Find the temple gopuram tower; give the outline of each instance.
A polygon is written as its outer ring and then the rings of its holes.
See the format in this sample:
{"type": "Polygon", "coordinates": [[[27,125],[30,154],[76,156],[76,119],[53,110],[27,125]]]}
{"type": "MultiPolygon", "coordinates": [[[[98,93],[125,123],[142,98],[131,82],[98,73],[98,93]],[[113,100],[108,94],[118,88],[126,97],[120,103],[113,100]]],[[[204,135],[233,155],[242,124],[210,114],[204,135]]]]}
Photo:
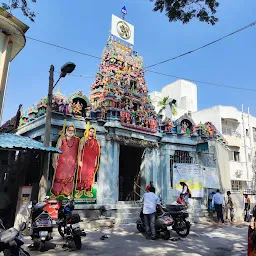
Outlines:
{"type": "Polygon", "coordinates": [[[99,66],[99,71],[97,72],[95,80],[91,86],[90,102],[92,106],[91,114],[93,118],[105,120],[106,119],[119,119],[122,125],[131,128],[153,133],[157,131],[158,124],[156,118],[156,113],[149,97],[148,92],[148,88],[145,81],[143,65],[143,58],[133,51],[134,31],[133,26],[121,19],[113,15],[112,18],[112,25],[111,34],[103,51],[101,64],[99,66]],[[122,43],[119,39],[123,39],[122,43]]]}

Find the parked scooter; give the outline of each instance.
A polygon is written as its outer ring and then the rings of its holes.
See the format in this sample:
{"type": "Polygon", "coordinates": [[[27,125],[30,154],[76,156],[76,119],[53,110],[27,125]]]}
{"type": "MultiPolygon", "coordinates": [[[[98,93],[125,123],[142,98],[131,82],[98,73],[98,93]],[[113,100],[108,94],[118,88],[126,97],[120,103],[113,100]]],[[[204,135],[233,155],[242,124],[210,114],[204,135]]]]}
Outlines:
{"type": "MultiPolygon", "coordinates": [[[[165,214],[163,214],[159,211],[157,211],[156,216],[156,222],[155,226],[156,230],[156,233],[158,237],[163,237],[167,241],[170,237],[170,230],[175,230],[178,235],[182,237],[186,237],[189,233],[190,229],[190,225],[189,216],[188,212],[184,210],[180,211],[168,211],[168,209],[162,208],[165,212],[165,214]]],[[[137,228],[141,233],[145,232],[145,225],[144,218],[142,210],[140,214],[140,219],[136,221],[137,227],[137,228]]]]}
{"type": "MultiPolygon", "coordinates": [[[[169,230],[173,222],[172,218],[168,216],[168,213],[163,213],[165,214],[155,214],[157,215],[156,218],[155,226],[156,232],[157,237],[161,237],[166,240],[168,240],[170,237],[170,232],[169,230]]],[[[140,219],[136,220],[137,228],[141,233],[144,233],[146,229],[145,226],[144,216],[142,210],[140,214],[140,219]]]]}
{"type": "Polygon", "coordinates": [[[26,226],[25,222],[24,221],[20,227],[19,231],[13,227],[6,230],[1,219],[0,220],[0,252],[3,252],[5,256],[29,256],[31,255],[27,252],[21,247],[24,243],[20,234],[21,231],[25,230],[26,226]]]}
{"type": "Polygon", "coordinates": [[[58,210],[58,231],[61,236],[67,240],[67,244],[68,248],[73,249],[71,248],[81,249],[82,245],[81,240],[81,236],[86,236],[86,234],[82,229],[81,231],[79,222],[81,221],[79,214],[72,214],[72,210],[73,211],[75,207],[75,203],[73,199],[71,200],[69,196],[68,199],[67,203],[58,210]]]}
{"type": "Polygon", "coordinates": [[[31,211],[31,228],[30,232],[33,242],[33,248],[38,250],[43,251],[45,246],[45,242],[51,240],[52,238],[53,227],[53,223],[51,218],[48,212],[43,210],[47,203],[45,202],[41,202],[37,203],[33,203],[30,207],[32,208],[31,211]]]}

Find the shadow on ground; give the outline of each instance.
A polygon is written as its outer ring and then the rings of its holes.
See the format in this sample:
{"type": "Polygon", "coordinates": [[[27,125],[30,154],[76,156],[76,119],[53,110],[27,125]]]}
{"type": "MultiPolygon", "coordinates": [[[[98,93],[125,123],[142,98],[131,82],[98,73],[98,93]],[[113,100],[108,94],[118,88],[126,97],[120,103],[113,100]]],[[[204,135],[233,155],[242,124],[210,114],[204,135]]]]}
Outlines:
{"type": "MultiPolygon", "coordinates": [[[[177,255],[181,256],[186,255],[197,256],[195,255],[218,256],[245,256],[247,248],[247,227],[213,226],[199,225],[195,225],[191,228],[191,232],[188,236],[177,241],[165,240],[159,239],[154,241],[146,240],[144,236],[137,231],[135,225],[123,225],[117,228],[107,229],[103,229],[95,231],[91,231],[87,233],[87,237],[82,238],[83,247],[81,251],[66,251],[61,247],[65,242],[58,234],[57,232],[53,234],[54,240],[48,244],[49,247],[45,253],[40,253],[42,256],[59,255],[57,256],[68,255],[76,256],[81,255],[116,255],[120,256],[133,255],[177,255]],[[104,240],[99,239],[105,234],[110,236],[104,240]]],[[[171,237],[177,237],[176,233],[172,232],[171,237]]],[[[31,251],[32,256],[39,253],[31,251]]],[[[29,241],[27,239],[26,244],[28,245],[29,241]]]]}

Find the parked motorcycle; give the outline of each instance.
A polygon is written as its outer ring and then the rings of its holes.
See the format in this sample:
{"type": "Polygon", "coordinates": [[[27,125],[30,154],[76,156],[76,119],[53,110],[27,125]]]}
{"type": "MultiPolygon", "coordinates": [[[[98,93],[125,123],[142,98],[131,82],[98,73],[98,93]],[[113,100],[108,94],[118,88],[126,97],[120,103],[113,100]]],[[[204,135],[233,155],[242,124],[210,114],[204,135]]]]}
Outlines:
{"type": "Polygon", "coordinates": [[[0,252],[3,252],[5,256],[29,256],[31,255],[27,252],[21,247],[24,243],[20,234],[21,231],[25,230],[26,226],[25,222],[21,224],[19,231],[13,227],[6,230],[1,219],[0,220],[0,252]]]}
{"type": "Polygon", "coordinates": [[[173,219],[172,229],[181,237],[185,237],[189,234],[191,225],[190,223],[189,214],[187,211],[188,210],[175,211],[167,209],[164,208],[163,210],[167,212],[173,219]]]}
{"type": "Polygon", "coordinates": [[[51,218],[48,212],[43,210],[47,203],[45,202],[41,202],[32,204],[31,209],[32,207],[31,214],[31,229],[30,233],[33,241],[33,245],[34,249],[39,249],[37,250],[43,251],[45,247],[45,242],[51,240],[52,238],[53,227],[53,223],[51,218]]]}
{"type": "MultiPolygon", "coordinates": [[[[165,214],[163,214],[159,211],[157,211],[156,216],[156,222],[155,226],[156,230],[156,234],[161,237],[161,234],[163,234],[162,237],[167,241],[170,237],[170,230],[174,230],[181,237],[185,237],[189,234],[190,228],[190,224],[189,215],[187,211],[186,210],[176,211],[169,211],[168,209],[162,208],[165,212],[165,214]]],[[[137,229],[141,232],[145,232],[145,224],[144,219],[143,212],[141,211],[139,220],[137,220],[137,229]]]]}
{"type": "MultiPolygon", "coordinates": [[[[170,231],[169,231],[173,222],[172,218],[169,215],[168,217],[168,213],[164,213],[166,214],[155,214],[157,215],[156,218],[155,226],[156,232],[157,237],[161,237],[166,240],[168,240],[170,237],[170,231]]],[[[145,226],[144,216],[142,210],[140,214],[140,219],[136,220],[137,228],[140,232],[144,233],[146,229],[145,226]]]]}
{"type": "Polygon", "coordinates": [[[67,203],[63,206],[60,207],[58,211],[58,231],[61,236],[67,240],[67,244],[68,248],[74,248],[74,247],[79,250],[81,249],[82,245],[81,240],[81,236],[86,236],[86,234],[82,229],[81,231],[79,222],[81,221],[79,214],[71,214],[75,207],[75,203],[73,199],[72,201],[69,196],[67,203]]]}

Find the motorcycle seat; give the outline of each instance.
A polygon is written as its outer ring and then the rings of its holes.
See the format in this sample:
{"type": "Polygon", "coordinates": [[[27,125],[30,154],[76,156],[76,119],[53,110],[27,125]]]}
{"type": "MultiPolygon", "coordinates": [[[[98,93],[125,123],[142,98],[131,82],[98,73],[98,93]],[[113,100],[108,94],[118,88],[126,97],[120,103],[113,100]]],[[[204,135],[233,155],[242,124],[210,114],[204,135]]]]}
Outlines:
{"type": "Polygon", "coordinates": [[[174,215],[181,215],[184,213],[181,211],[168,211],[169,214],[174,215]]]}

